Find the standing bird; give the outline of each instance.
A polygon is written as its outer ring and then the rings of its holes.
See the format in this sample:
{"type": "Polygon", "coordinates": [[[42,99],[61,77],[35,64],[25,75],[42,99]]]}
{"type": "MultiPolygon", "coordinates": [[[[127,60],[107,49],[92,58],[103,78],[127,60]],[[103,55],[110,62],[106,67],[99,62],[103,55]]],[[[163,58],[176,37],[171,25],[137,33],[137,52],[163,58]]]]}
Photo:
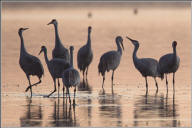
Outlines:
{"type": "Polygon", "coordinates": [[[174,90],[175,78],[175,73],[178,69],[179,68],[180,60],[179,56],[177,56],[176,48],[177,44],[176,40],[175,42],[174,40],[172,44],[173,49],[173,53],[170,53],[163,56],[159,59],[160,72],[162,80],[164,77],[164,73],[166,77],[166,81],[167,89],[168,91],[168,87],[167,74],[169,73],[173,73],[173,88],[174,90]]]}
{"type": "Polygon", "coordinates": [[[89,66],[92,61],[93,57],[93,55],[91,47],[91,36],[90,38],[91,33],[91,29],[92,29],[90,25],[88,28],[88,35],[87,44],[81,47],[78,52],[77,57],[77,61],[78,69],[79,67],[80,71],[83,71],[83,80],[84,78],[84,74],[86,69],[86,78],[87,80],[88,68],[89,66]]]}
{"type": "Polygon", "coordinates": [[[61,58],[68,62],[70,62],[69,52],[67,48],[65,48],[60,40],[58,32],[58,23],[56,19],[54,19],[49,23],[47,25],[53,24],[55,29],[55,47],[52,52],[52,57],[55,58],[61,58]]]}
{"type": "Polygon", "coordinates": [[[145,76],[146,84],[146,94],[148,91],[148,87],[147,76],[150,76],[154,78],[156,85],[157,91],[155,92],[158,92],[158,84],[156,80],[156,77],[160,77],[159,70],[159,66],[158,61],[152,58],[138,58],[137,55],[136,56],[139,46],[139,42],[136,40],[134,40],[128,37],[125,37],[131,41],[135,48],[134,47],[133,57],[133,61],[136,69],[141,73],[144,78],[145,76]]]}
{"type": "Polygon", "coordinates": [[[63,84],[64,85],[66,86],[68,95],[69,97],[69,101],[71,105],[71,102],[69,88],[73,86],[75,87],[74,92],[74,97],[73,102],[74,104],[75,100],[76,86],[78,86],[80,83],[80,77],[79,73],[75,68],[74,70],[73,63],[73,53],[74,47],[72,46],[70,46],[70,53],[71,57],[69,58],[71,58],[70,63],[70,68],[69,68],[64,71],[62,76],[63,84]]]}
{"type": "Polygon", "coordinates": [[[24,44],[24,40],[22,34],[23,31],[29,29],[27,28],[20,28],[18,32],[19,35],[21,40],[20,57],[19,62],[20,66],[25,73],[27,77],[29,84],[29,85],[26,89],[27,92],[30,87],[31,95],[32,98],[32,86],[36,85],[41,83],[41,78],[44,73],[44,70],[40,60],[36,57],[32,55],[29,54],[26,50],[24,44]],[[35,83],[36,84],[31,84],[30,77],[30,75],[34,75],[38,77],[39,78],[39,82],[35,83]]]}
{"type": "Polygon", "coordinates": [[[105,53],[101,56],[100,61],[98,66],[98,70],[99,74],[101,73],[103,77],[102,89],[104,84],[105,78],[105,74],[106,70],[108,73],[111,69],[112,71],[112,78],[111,76],[112,82],[112,90],[113,88],[113,80],[114,72],[118,66],[119,66],[122,54],[122,49],[123,48],[124,51],[123,40],[121,36],[117,36],[116,39],[117,51],[110,51],[105,53]],[[122,48],[120,47],[122,46],[122,48]]]}
{"type": "MultiPolygon", "coordinates": [[[[55,91],[56,93],[56,79],[62,78],[62,74],[64,71],[66,69],[70,67],[70,64],[63,59],[58,58],[54,58],[50,60],[48,59],[47,54],[47,49],[44,45],[43,47],[42,45],[41,50],[39,54],[41,54],[41,52],[44,52],[44,55],[45,61],[47,65],[49,71],[51,75],[54,82],[54,90],[46,97],[48,97],[54,93],[55,91]]],[[[60,84],[58,80],[58,97],[59,95],[59,88],[60,84]]],[[[63,87],[63,96],[64,94],[64,85],[63,87]]]]}
{"type": "MultiPolygon", "coordinates": [[[[64,47],[60,39],[58,32],[58,23],[56,19],[54,19],[49,23],[47,25],[53,24],[55,29],[55,47],[52,52],[52,57],[55,58],[59,58],[63,59],[67,62],[70,62],[70,58],[68,49],[64,47]]],[[[58,82],[59,84],[59,80],[58,78],[58,82]]]]}

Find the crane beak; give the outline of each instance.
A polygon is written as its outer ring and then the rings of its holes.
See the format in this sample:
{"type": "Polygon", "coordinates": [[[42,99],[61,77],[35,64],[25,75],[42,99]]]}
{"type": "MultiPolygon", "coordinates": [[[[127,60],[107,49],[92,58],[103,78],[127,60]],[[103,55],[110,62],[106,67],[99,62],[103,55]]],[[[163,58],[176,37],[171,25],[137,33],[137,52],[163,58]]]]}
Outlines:
{"type": "Polygon", "coordinates": [[[30,28],[28,28],[23,28],[23,30],[26,30],[30,28]]]}
{"type": "Polygon", "coordinates": [[[40,56],[41,52],[43,52],[42,48],[40,52],[39,53],[40,56]]]}
{"type": "Polygon", "coordinates": [[[135,41],[127,36],[126,37],[127,39],[131,41],[133,45],[135,45],[134,42],[135,41]]]}
{"type": "Polygon", "coordinates": [[[124,49],[123,40],[122,42],[121,40],[121,44],[123,51],[124,49]]]}
{"type": "Polygon", "coordinates": [[[48,25],[53,24],[52,21],[47,24],[48,25]]]}
{"type": "Polygon", "coordinates": [[[126,37],[127,39],[131,41],[133,41],[133,39],[132,39],[127,36],[126,37]]]}

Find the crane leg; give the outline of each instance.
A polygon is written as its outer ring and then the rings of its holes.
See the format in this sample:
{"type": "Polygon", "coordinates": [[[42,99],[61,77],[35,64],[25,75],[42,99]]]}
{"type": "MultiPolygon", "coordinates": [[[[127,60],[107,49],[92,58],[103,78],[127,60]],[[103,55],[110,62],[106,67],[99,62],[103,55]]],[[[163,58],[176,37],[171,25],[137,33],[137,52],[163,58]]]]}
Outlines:
{"type": "Polygon", "coordinates": [[[174,88],[175,84],[175,73],[173,73],[173,90],[175,93],[175,86],[174,88]]]}
{"type": "Polygon", "coordinates": [[[112,86],[113,86],[113,82],[114,76],[114,69],[112,72],[112,77],[111,78],[112,82],[112,86]]]}
{"type": "Polygon", "coordinates": [[[32,88],[30,80],[30,78],[27,74],[27,77],[29,84],[28,88],[30,88],[31,96],[32,98],[32,88]]]}
{"type": "Polygon", "coordinates": [[[166,77],[166,85],[168,86],[167,74],[165,75],[166,77]]]}
{"type": "Polygon", "coordinates": [[[63,84],[63,86],[63,99],[64,97],[65,88],[63,84]]]}
{"type": "Polygon", "coordinates": [[[165,74],[166,78],[166,83],[167,91],[168,93],[168,85],[167,74],[165,74]]]}
{"type": "Polygon", "coordinates": [[[74,94],[74,98],[75,100],[76,92],[76,87],[75,85],[74,94]]]}
{"type": "Polygon", "coordinates": [[[59,77],[58,79],[58,98],[59,96],[59,90],[60,86],[59,77]]]}
{"type": "Polygon", "coordinates": [[[105,79],[105,74],[103,77],[102,89],[103,88],[105,79]]]}
{"type": "Polygon", "coordinates": [[[71,106],[71,102],[69,89],[67,86],[67,91],[69,99],[69,102],[71,106]]]}
{"type": "Polygon", "coordinates": [[[88,72],[88,68],[87,66],[86,75],[86,80],[87,78],[88,72]]]}
{"type": "Polygon", "coordinates": [[[35,86],[36,86],[36,85],[41,83],[41,79],[39,77],[39,82],[36,83],[27,87],[25,91],[26,92],[31,88],[29,87],[35,86]]]}
{"type": "Polygon", "coordinates": [[[156,89],[157,87],[156,94],[158,91],[158,84],[156,80],[156,77],[154,77],[154,78],[156,85],[156,89]]]}
{"type": "Polygon", "coordinates": [[[147,77],[145,77],[146,85],[146,91],[148,94],[148,86],[147,77]]]}
{"type": "Polygon", "coordinates": [[[54,79],[54,91],[50,93],[47,97],[51,96],[55,91],[56,93],[56,79],[54,79]]]}
{"type": "Polygon", "coordinates": [[[75,85],[74,94],[73,105],[75,105],[75,101],[76,91],[76,87],[75,85]]]}
{"type": "Polygon", "coordinates": [[[83,70],[83,80],[84,78],[85,70],[83,70]]]}

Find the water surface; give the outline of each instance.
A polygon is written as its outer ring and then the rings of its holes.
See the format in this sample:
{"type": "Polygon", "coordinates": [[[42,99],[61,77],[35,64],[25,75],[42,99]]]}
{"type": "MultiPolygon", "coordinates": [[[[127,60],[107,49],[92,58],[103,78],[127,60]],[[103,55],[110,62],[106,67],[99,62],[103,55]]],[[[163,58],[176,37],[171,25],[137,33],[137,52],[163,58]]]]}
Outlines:
{"type": "MultiPolygon", "coordinates": [[[[10,8],[3,5],[2,12],[2,82],[1,86],[2,94],[2,126],[6,127],[15,126],[77,126],[118,126],[122,127],[143,126],[190,127],[191,117],[190,56],[190,8],[185,7],[179,8],[163,8],[159,7],[155,8],[139,8],[137,16],[133,12],[133,8],[129,7],[119,8],[104,7],[100,8],[93,7],[85,8],[70,7],[56,8],[38,8],[34,7],[16,8],[10,8]],[[89,72],[88,81],[82,81],[82,73],[81,76],[81,83],[77,90],[76,105],[71,107],[66,100],[62,98],[62,90],[60,86],[59,99],[57,92],[50,98],[42,98],[51,92],[54,88],[52,79],[48,71],[43,55],[38,55],[42,45],[46,45],[48,50],[48,56],[51,60],[51,53],[54,46],[54,27],[45,25],[54,18],[58,20],[60,37],[63,43],[68,49],[70,45],[74,45],[74,67],[77,68],[76,55],[78,50],[87,40],[87,29],[90,24],[93,28],[91,33],[92,47],[94,55],[93,61],[89,68],[89,72]],[[172,74],[168,75],[169,85],[169,90],[167,93],[165,82],[157,79],[159,86],[159,91],[157,94],[154,79],[148,78],[149,86],[149,94],[145,93],[145,80],[134,67],[132,58],[133,46],[130,41],[126,40],[126,35],[140,42],[140,47],[138,51],[138,57],[150,57],[158,59],[164,54],[172,52],[172,40],[178,41],[177,50],[181,60],[180,67],[176,74],[175,94],[172,90],[172,74]],[[28,52],[40,58],[45,70],[45,74],[42,79],[42,83],[37,86],[33,87],[33,99],[29,98],[30,92],[25,92],[28,82],[25,75],[19,66],[20,40],[17,32],[20,27],[30,27],[23,34],[26,48],[28,52]],[[119,67],[115,72],[114,81],[114,88],[112,92],[111,87],[111,72],[107,73],[104,87],[105,91],[101,89],[102,81],[102,77],[98,75],[97,67],[101,55],[105,52],[111,50],[116,49],[115,38],[118,35],[122,35],[125,49],[123,53],[119,67]],[[89,11],[93,14],[91,18],[86,17],[89,11]]],[[[32,77],[32,84],[39,79],[32,77]]],[[[73,100],[73,88],[70,91],[73,100]]]]}

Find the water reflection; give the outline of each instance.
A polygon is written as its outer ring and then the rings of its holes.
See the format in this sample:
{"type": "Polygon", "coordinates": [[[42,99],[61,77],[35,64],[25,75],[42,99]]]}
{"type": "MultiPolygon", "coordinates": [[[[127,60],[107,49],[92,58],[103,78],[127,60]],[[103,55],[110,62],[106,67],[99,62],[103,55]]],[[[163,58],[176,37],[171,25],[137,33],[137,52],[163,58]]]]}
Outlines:
{"type": "Polygon", "coordinates": [[[41,103],[34,104],[32,103],[32,99],[28,97],[26,99],[27,105],[24,107],[26,108],[26,112],[24,112],[24,117],[23,115],[20,119],[20,125],[21,127],[32,126],[42,126],[42,112],[41,103]]]}
{"type": "Polygon", "coordinates": [[[92,104],[91,106],[92,102],[92,99],[90,98],[93,98],[88,96],[92,94],[92,87],[93,86],[89,85],[87,78],[85,81],[83,78],[83,80],[78,87],[78,91],[82,91],[84,94],[88,94],[89,95],[84,98],[80,98],[78,99],[78,103],[84,105],[88,105],[83,107],[82,107],[80,112],[79,110],[79,115],[81,115],[82,119],[87,119],[83,121],[83,124],[86,124],[86,126],[93,126],[91,125],[92,113],[92,104]]]}
{"type": "Polygon", "coordinates": [[[113,93],[105,93],[105,90],[103,90],[103,93],[99,95],[99,103],[101,106],[99,107],[100,115],[101,119],[102,117],[102,123],[100,124],[104,124],[109,123],[108,127],[109,126],[117,126],[121,127],[122,125],[122,110],[120,101],[120,97],[117,94],[113,93]]]}
{"type": "Polygon", "coordinates": [[[163,94],[162,93],[159,97],[157,93],[156,92],[154,96],[146,95],[142,96],[136,100],[135,104],[134,116],[135,120],[134,122],[134,126],[153,126],[158,124],[158,126],[164,126],[177,127],[179,123],[179,121],[175,118],[180,115],[177,114],[177,106],[175,103],[175,94],[174,92],[172,98],[168,98],[168,94],[167,92],[165,98],[163,94]]]}
{"type": "Polygon", "coordinates": [[[76,123],[75,107],[77,106],[73,106],[69,104],[67,104],[67,100],[59,98],[55,99],[54,100],[54,106],[52,116],[50,116],[51,119],[49,120],[51,120],[48,125],[55,127],[62,126],[78,126],[77,121],[76,123]],[[60,102],[62,103],[60,106],[60,102]],[[73,113],[72,111],[71,109],[73,109],[73,113]]]}
{"type": "Polygon", "coordinates": [[[81,80],[79,87],[78,85],[78,91],[88,91],[90,94],[92,92],[92,88],[89,84],[87,79],[85,80],[84,78],[82,82],[81,80]]]}

